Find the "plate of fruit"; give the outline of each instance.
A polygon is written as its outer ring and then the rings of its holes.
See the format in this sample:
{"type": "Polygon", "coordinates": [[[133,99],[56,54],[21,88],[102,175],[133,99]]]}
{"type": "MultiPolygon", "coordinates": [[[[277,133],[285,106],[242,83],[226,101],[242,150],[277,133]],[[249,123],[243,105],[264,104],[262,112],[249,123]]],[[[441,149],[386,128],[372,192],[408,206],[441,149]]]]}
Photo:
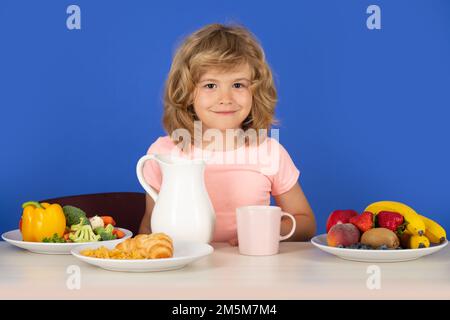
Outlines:
{"type": "Polygon", "coordinates": [[[321,250],[347,260],[366,262],[396,262],[413,260],[436,252],[444,248],[448,243],[445,229],[435,221],[418,213],[408,205],[394,201],[381,201],[370,204],[361,214],[353,210],[334,210],[327,219],[326,234],[318,235],[311,239],[311,243],[321,250]]]}
{"type": "Polygon", "coordinates": [[[36,253],[49,254],[71,254],[72,249],[82,244],[93,243],[116,243],[125,239],[132,237],[132,232],[126,229],[115,227],[117,226],[112,216],[97,216],[87,217],[86,213],[79,208],[68,205],[62,207],[58,204],[41,203],[33,201],[29,201],[22,205],[23,210],[19,225],[19,229],[13,230],[2,234],[2,239],[13,245],[36,253]]]}

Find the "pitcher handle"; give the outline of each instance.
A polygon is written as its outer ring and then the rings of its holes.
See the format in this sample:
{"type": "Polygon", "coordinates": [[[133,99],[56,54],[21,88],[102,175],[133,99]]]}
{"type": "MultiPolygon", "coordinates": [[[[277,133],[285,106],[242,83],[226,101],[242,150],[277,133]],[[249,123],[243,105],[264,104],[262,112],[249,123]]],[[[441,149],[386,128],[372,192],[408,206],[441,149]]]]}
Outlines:
{"type": "Polygon", "coordinates": [[[153,199],[156,204],[156,202],[158,197],[158,193],[145,181],[143,174],[143,168],[146,161],[151,159],[155,160],[159,162],[159,161],[155,156],[154,154],[149,154],[141,157],[138,162],[136,166],[136,173],[139,181],[141,185],[145,190],[153,199]]]}

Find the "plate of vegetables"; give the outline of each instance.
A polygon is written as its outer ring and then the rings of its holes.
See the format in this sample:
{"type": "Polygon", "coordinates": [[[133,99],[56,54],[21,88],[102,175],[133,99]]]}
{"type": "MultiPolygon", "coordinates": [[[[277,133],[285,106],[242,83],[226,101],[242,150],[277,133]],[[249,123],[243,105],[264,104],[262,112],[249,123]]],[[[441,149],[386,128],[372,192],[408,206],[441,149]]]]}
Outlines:
{"type": "Polygon", "coordinates": [[[41,203],[33,201],[29,201],[22,205],[23,211],[19,224],[19,229],[13,230],[2,234],[2,239],[13,245],[36,253],[47,254],[71,254],[72,249],[82,244],[95,243],[113,243],[122,241],[124,239],[131,238],[133,234],[130,230],[116,227],[116,223],[112,216],[97,216],[87,217],[86,213],[79,208],[68,205],[62,207],[58,204],[41,203]]]}

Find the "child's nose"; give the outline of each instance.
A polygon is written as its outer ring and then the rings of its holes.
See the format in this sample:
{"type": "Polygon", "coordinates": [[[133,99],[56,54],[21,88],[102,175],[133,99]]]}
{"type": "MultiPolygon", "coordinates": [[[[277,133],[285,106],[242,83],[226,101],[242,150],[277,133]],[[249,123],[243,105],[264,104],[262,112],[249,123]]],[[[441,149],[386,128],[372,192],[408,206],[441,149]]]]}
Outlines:
{"type": "Polygon", "coordinates": [[[220,104],[228,104],[232,102],[231,90],[227,89],[223,89],[221,90],[220,99],[220,104]]]}

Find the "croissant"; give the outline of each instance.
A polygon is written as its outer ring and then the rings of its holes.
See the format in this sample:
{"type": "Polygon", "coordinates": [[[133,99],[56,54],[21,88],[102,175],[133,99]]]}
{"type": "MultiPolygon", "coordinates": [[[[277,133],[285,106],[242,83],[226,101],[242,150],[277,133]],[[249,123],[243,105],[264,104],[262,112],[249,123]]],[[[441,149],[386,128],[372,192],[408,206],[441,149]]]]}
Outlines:
{"type": "Polygon", "coordinates": [[[138,235],[133,238],[127,239],[116,246],[116,249],[119,250],[129,256],[133,256],[134,258],[149,259],[169,258],[173,256],[173,246],[172,239],[167,235],[163,233],[156,233],[152,234],[147,235],[143,234],[138,235]]]}

